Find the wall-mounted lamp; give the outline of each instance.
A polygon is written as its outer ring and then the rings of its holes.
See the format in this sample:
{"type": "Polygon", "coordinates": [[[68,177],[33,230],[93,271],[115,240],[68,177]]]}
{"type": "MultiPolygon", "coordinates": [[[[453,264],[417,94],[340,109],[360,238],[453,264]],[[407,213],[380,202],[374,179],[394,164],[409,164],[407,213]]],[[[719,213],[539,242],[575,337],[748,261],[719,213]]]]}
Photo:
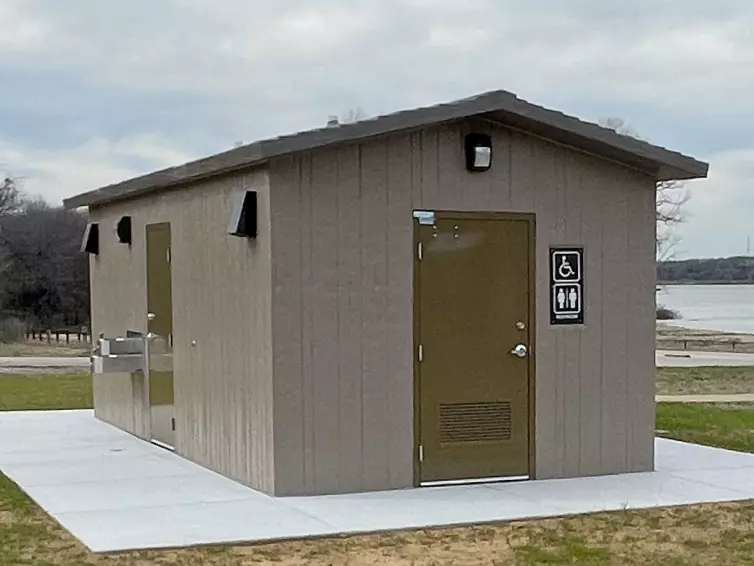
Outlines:
{"type": "Polygon", "coordinates": [[[132,221],[131,216],[123,216],[118,222],[116,226],[116,232],[119,242],[130,245],[132,244],[132,221]]]}
{"type": "Polygon", "coordinates": [[[467,135],[465,139],[466,167],[470,171],[477,172],[486,171],[490,169],[492,162],[492,141],[490,135],[473,133],[467,135]]]}
{"type": "Polygon", "coordinates": [[[235,236],[250,238],[256,238],[258,233],[257,216],[257,191],[246,191],[236,195],[228,225],[228,233],[235,236]]]}
{"type": "Polygon", "coordinates": [[[87,253],[96,255],[99,254],[99,227],[98,223],[88,223],[85,229],[81,245],[81,251],[87,253]]]}

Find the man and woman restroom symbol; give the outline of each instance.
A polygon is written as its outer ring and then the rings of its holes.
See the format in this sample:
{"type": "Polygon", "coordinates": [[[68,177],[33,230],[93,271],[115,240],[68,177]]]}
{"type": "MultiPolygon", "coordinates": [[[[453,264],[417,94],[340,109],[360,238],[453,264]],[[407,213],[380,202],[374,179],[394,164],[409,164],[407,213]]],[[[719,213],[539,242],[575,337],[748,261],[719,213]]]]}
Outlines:
{"type": "Polygon", "coordinates": [[[563,288],[560,288],[557,294],[558,311],[571,310],[578,310],[578,294],[575,287],[571,287],[567,293],[563,288]]]}

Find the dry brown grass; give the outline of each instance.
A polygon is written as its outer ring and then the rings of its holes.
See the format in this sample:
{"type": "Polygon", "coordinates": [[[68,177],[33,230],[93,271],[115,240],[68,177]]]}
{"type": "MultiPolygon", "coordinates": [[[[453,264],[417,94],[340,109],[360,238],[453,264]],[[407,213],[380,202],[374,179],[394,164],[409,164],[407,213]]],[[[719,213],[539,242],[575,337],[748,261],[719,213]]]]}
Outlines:
{"type": "Polygon", "coordinates": [[[69,344],[62,343],[58,344],[54,342],[50,344],[43,342],[28,341],[24,342],[4,343],[0,342],[0,357],[66,357],[87,356],[91,351],[91,345],[85,342],[73,342],[69,344]]]}
{"type": "Polygon", "coordinates": [[[656,374],[656,393],[662,395],[729,394],[747,394],[754,393],[754,366],[732,367],[720,366],[718,367],[668,367],[658,368],[656,374]]]}
{"type": "Polygon", "coordinates": [[[715,331],[680,328],[658,322],[656,333],[656,345],[658,349],[671,350],[754,353],[754,334],[740,334],[715,331]]]}

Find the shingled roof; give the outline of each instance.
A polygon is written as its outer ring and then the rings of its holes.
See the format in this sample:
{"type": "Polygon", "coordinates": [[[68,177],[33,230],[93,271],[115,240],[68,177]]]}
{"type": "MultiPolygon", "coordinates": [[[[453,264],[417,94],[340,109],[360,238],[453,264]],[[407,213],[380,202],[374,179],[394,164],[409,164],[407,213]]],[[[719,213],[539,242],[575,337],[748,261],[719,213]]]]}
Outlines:
{"type": "Polygon", "coordinates": [[[255,142],[222,153],[90,191],[64,200],[66,208],[105,204],[112,201],[126,199],[262,164],[273,158],[293,153],[405,130],[412,130],[437,124],[477,116],[505,126],[525,131],[563,144],[637,168],[655,176],[658,181],[707,177],[708,165],[691,157],[618,133],[613,130],[524,101],[511,92],[499,90],[447,103],[389,114],[353,123],[307,131],[255,142]]]}

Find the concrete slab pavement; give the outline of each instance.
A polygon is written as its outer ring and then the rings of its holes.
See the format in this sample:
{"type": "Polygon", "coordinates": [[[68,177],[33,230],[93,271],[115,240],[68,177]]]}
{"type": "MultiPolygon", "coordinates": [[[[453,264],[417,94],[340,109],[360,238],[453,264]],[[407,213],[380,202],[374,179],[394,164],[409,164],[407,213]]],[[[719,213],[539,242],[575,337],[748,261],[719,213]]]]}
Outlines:
{"type": "Polygon", "coordinates": [[[271,497],[243,486],[95,419],[92,411],[0,413],[0,469],[77,538],[95,552],[276,540],[545,517],[610,510],[632,509],[754,499],[754,455],[661,439],[656,440],[656,471],[600,477],[411,489],[382,492],[312,497],[271,497]]]}

